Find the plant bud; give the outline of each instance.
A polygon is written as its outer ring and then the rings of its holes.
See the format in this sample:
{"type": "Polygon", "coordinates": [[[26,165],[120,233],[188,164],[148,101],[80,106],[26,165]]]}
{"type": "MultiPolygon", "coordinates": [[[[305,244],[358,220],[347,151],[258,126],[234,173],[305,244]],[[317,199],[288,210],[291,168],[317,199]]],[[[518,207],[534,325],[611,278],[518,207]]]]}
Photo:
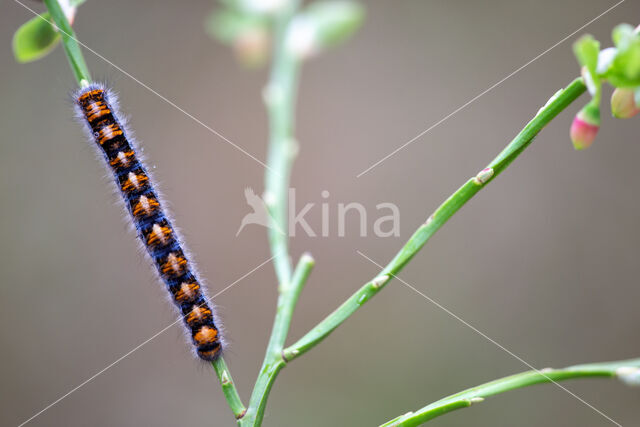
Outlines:
{"type": "Polygon", "coordinates": [[[364,14],[364,9],[360,4],[346,0],[331,0],[312,3],[293,19],[288,30],[286,45],[290,52],[299,59],[304,60],[327,48],[338,45],[347,40],[357,29],[361,25],[364,14]]]}
{"type": "Polygon", "coordinates": [[[587,105],[576,115],[571,126],[570,134],[573,145],[576,150],[581,150],[589,147],[594,141],[600,126],[599,110],[596,106],[587,105]]]}
{"type": "Polygon", "coordinates": [[[239,61],[245,66],[253,68],[263,65],[266,61],[269,55],[269,49],[270,39],[268,31],[264,28],[260,27],[252,27],[243,32],[239,33],[233,41],[233,49],[239,61]]]}
{"type": "Polygon", "coordinates": [[[613,93],[611,99],[611,112],[614,117],[622,119],[630,118],[636,115],[640,110],[637,106],[635,100],[635,94],[634,90],[625,88],[616,88],[613,93]]]}

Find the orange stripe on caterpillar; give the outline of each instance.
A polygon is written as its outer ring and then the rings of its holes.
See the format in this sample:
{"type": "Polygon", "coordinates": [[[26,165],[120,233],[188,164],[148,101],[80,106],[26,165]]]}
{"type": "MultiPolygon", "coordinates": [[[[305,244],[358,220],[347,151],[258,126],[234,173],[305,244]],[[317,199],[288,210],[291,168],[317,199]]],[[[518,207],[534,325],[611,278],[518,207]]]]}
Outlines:
{"type": "Polygon", "coordinates": [[[118,136],[124,135],[122,130],[117,123],[113,123],[104,126],[99,129],[96,136],[100,145],[102,145],[106,142],[118,136]]]}
{"type": "Polygon", "coordinates": [[[199,346],[205,346],[213,344],[218,340],[218,331],[216,328],[209,326],[202,326],[193,336],[194,342],[199,346]]]}
{"type": "Polygon", "coordinates": [[[131,172],[128,174],[126,179],[122,184],[121,188],[125,193],[129,193],[138,190],[146,185],[149,179],[143,172],[139,171],[137,173],[131,172]]]}
{"type": "Polygon", "coordinates": [[[101,100],[97,100],[99,101],[94,101],[87,104],[84,108],[84,113],[88,121],[91,122],[95,121],[95,120],[108,115],[111,114],[111,110],[110,110],[105,102],[101,100]]]}
{"type": "Polygon", "coordinates": [[[128,150],[126,151],[119,151],[116,156],[116,157],[112,159],[109,163],[112,168],[125,168],[129,167],[131,163],[135,160],[135,152],[132,150],[128,150]]]}
{"type": "Polygon", "coordinates": [[[103,97],[104,95],[104,90],[102,89],[94,89],[80,95],[77,100],[83,103],[88,99],[95,97],[103,97]]]}
{"type": "Polygon", "coordinates": [[[174,277],[178,277],[185,273],[187,269],[187,260],[180,254],[176,254],[175,252],[171,252],[165,259],[165,260],[161,265],[161,271],[164,276],[169,278],[174,277]]]}
{"type": "Polygon", "coordinates": [[[146,236],[146,243],[149,247],[154,248],[161,246],[165,246],[173,240],[173,230],[169,226],[156,223],[151,227],[151,229],[146,236]]]}
{"type": "Polygon", "coordinates": [[[193,305],[190,312],[187,314],[185,319],[188,325],[193,328],[198,326],[204,323],[209,323],[212,319],[212,312],[205,306],[193,305]]]}
{"type": "Polygon", "coordinates": [[[176,301],[181,304],[192,302],[196,300],[200,294],[200,285],[196,282],[189,283],[187,282],[182,282],[178,290],[174,292],[173,296],[176,301]]]}
{"type": "Polygon", "coordinates": [[[132,213],[136,218],[141,219],[154,213],[160,206],[159,202],[154,198],[150,196],[141,195],[138,199],[133,208],[132,213]]]}

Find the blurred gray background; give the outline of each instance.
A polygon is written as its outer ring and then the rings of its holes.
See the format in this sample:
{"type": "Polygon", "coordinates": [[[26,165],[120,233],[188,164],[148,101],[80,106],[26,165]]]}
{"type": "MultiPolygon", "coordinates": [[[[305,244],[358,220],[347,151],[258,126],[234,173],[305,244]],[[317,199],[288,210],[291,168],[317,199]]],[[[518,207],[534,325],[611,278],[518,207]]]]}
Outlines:
{"type": "MultiPolygon", "coordinates": [[[[392,201],[402,210],[400,238],[359,237],[355,218],[346,237],[338,238],[334,221],[330,238],[298,236],[291,241],[294,258],[308,249],[318,261],[295,313],[289,343],[301,336],[378,271],[355,250],[385,264],[440,202],[493,158],[551,96],[579,73],[571,49],[572,37],[360,179],[358,173],[612,6],[614,1],[410,1],[368,1],[365,25],[349,43],[305,64],[302,77],[297,132],[302,147],[291,177],[299,203],[322,202],[321,191],[328,190],[333,219],[338,202],[361,202],[376,219],[375,204],[392,201]]],[[[10,44],[14,30],[33,15],[11,0],[0,5],[1,74],[0,85],[0,269],[3,275],[0,290],[0,425],[18,425],[170,324],[176,318],[126,222],[104,169],[73,119],[68,93],[75,85],[61,49],[35,64],[19,65],[13,61],[10,44]]],[[[614,121],[604,109],[602,129],[592,149],[575,153],[567,136],[572,117],[587,98],[583,98],[553,121],[514,165],[462,209],[402,272],[402,278],[537,368],[640,356],[637,328],[639,288],[638,120],[614,121]]],[[[372,426],[470,386],[527,369],[527,367],[396,280],[320,345],[283,370],[269,400],[264,426],[372,426]]],[[[207,38],[202,22],[215,3],[209,2],[89,1],[80,9],[75,29],[83,42],[262,160],[266,157],[266,119],[260,95],[267,71],[248,71],[238,64],[229,48],[207,38]]],[[[248,185],[261,193],[264,168],[89,52],[86,58],[95,77],[113,83],[149,160],[213,294],[270,258],[264,228],[253,225],[234,237],[247,208],[242,190],[248,185]]],[[[30,422],[34,426],[234,426],[212,370],[192,358],[178,325],[152,340],[30,422]]],[[[272,266],[266,265],[216,298],[232,345],[226,356],[243,398],[247,401],[263,355],[275,309],[276,287],[272,266]]],[[[430,422],[435,426],[610,426],[606,419],[556,386],[543,385],[490,398],[484,403],[430,422]]],[[[640,424],[639,391],[610,380],[580,380],[563,384],[624,426],[640,424]]],[[[618,22],[638,23],[640,5],[628,0],[585,29],[609,46],[611,30],[618,22]]],[[[313,228],[321,228],[319,205],[307,217],[313,228]]]]}

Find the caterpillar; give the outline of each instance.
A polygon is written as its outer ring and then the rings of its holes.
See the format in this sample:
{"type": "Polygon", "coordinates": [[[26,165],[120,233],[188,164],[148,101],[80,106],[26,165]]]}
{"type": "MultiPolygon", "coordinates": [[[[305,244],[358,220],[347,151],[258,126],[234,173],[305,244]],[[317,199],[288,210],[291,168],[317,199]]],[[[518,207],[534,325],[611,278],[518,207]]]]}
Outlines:
{"type": "Polygon", "coordinates": [[[188,331],[198,356],[205,361],[215,360],[221,353],[222,347],[220,332],[213,309],[208,303],[205,292],[192,263],[187,258],[186,252],[180,238],[168,217],[157,192],[154,188],[149,175],[135,149],[135,141],[127,135],[124,117],[118,114],[116,97],[105,87],[97,84],[92,84],[78,90],[74,95],[76,111],[106,161],[107,166],[112,172],[138,236],[156,268],[183,320],[185,326],[188,331]]]}

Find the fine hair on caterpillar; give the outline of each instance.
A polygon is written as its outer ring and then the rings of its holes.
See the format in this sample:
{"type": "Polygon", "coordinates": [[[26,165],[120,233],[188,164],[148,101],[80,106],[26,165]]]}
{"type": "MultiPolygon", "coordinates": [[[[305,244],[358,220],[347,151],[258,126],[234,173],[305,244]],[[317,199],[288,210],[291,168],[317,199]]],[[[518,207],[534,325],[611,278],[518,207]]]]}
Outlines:
{"type": "Polygon", "coordinates": [[[163,202],[137,150],[135,141],[127,130],[125,117],[118,112],[117,100],[108,88],[99,84],[91,84],[76,91],[73,96],[78,117],[105,160],[107,168],[112,172],[114,180],[139,239],[153,263],[161,280],[165,284],[173,302],[182,317],[183,323],[188,332],[198,357],[208,361],[214,360],[221,354],[223,345],[219,321],[208,299],[202,282],[178,232],[172,224],[163,202]]]}

